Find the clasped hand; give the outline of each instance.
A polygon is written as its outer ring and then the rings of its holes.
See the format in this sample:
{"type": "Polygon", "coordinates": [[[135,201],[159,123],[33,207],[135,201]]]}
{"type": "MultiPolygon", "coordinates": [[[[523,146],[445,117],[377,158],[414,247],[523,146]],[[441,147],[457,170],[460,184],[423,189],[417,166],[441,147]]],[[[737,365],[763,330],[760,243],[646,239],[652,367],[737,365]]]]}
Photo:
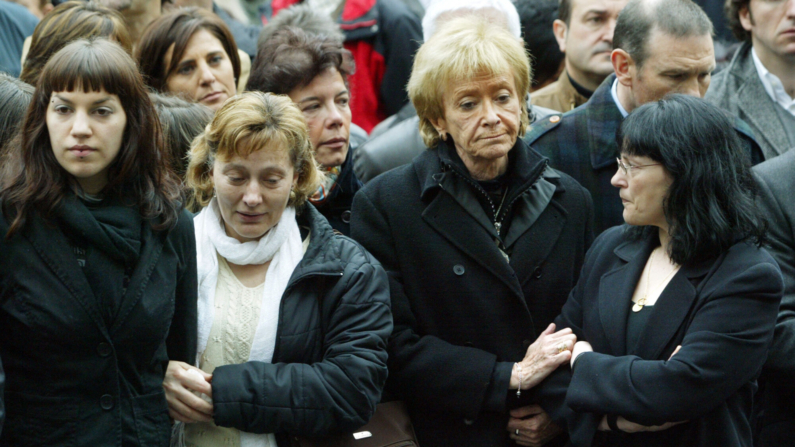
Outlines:
{"type": "Polygon", "coordinates": [[[576,337],[568,327],[555,333],[555,324],[551,323],[547,328],[527,350],[524,359],[514,367],[511,378],[509,388],[514,389],[520,388],[523,390],[531,388],[538,384],[560,365],[570,360],[572,349],[576,341],[576,337]]]}
{"type": "Polygon", "coordinates": [[[168,367],[163,384],[170,416],[175,420],[187,423],[202,422],[213,422],[213,404],[194,394],[194,392],[202,393],[212,399],[211,375],[184,362],[169,361],[168,367]],[[187,371],[198,371],[199,375],[187,371]]]}

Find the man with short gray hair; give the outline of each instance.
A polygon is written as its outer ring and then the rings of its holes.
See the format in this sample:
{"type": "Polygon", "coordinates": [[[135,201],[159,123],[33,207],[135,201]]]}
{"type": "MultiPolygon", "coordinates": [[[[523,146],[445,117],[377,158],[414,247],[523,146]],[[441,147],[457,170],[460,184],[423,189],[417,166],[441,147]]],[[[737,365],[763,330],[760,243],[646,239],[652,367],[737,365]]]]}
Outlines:
{"type": "MultiPolygon", "coordinates": [[[[616,159],[619,155],[615,137],[617,129],[627,114],[642,104],[658,100],[670,93],[680,93],[701,97],[706,93],[715,64],[711,22],[702,9],[690,0],[631,0],[619,15],[614,33],[611,60],[615,73],[607,77],[586,104],[562,116],[554,115],[532,126],[525,140],[536,150],[550,159],[551,166],[572,176],[591,192],[594,201],[595,221],[595,235],[612,226],[623,224],[623,206],[616,188],[609,183],[616,170],[616,159]]],[[[738,122],[737,129],[746,142],[749,156],[755,163],[761,161],[761,153],[746,124],[738,122]]]]}

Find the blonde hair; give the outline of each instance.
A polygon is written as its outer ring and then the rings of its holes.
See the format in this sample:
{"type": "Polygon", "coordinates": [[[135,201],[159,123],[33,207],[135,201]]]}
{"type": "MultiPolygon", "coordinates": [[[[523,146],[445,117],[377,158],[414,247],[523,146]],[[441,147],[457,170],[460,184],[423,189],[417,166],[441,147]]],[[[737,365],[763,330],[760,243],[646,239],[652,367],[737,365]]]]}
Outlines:
{"type": "Polygon", "coordinates": [[[443,95],[446,89],[456,83],[465,82],[484,75],[497,76],[512,73],[521,108],[519,138],[523,137],[529,124],[525,95],[529,92],[531,81],[531,70],[528,56],[522,41],[513,36],[506,28],[474,15],[449,20],[441,27],[432,38],[422,45],[415,57],[414,63],[408,86],[408,93],[420,119],[419,126],[422,138],[427,147],[434,148],[439,144],[440,136],[431,122],[444,117],[443,95]]]}
{"type": "Polygon", "coordinates": [[[216,158],[226,162],[236,156],[244,158],[255,151],[287,148],[289,157],[298,177],[298,181],[288,202],[288,206],[301,207],[307,199],[317,191],[323,177],[317,167],[303,114],[288,96],[257,92],[246,92],[233,97],[226,102],[203,132],[192,142],[186,178],[187,186],[192,189],[194,205],[207,206],[212,198],[214,188],[212,171],[216,158]]]}

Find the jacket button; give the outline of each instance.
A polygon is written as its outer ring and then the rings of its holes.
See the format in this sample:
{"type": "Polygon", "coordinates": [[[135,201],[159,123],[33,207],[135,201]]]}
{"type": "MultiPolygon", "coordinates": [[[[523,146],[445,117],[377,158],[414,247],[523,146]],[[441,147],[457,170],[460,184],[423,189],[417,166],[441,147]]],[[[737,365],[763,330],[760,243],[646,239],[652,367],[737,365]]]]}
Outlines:
{"type": "Polygon", "coordinates": [[[101,396],[100,403],[102,409],[105,410],[109,410],[113,408],[114,404],[114,400],[112,396],[108,394],[101,396]]]}
{"type": "Polygon", "coordinates": [[[533,275],[536,279],[540,279],[543,275],[542,271],[540,267],[538,267],[534,270],[533,275]]]}
{"type": "Polygon", "coordinates": [[[345,224],[350,223],[351,217],[351,213],[350,209],[345,211],[341,213],[341,218],[342,222],[347,223],[345,224]]]}
{"type": "Polygon", "coordinates": [[[473,425],[474,421],[470,419],[464,419],[464,424],[469,425],[473,425]]]}
{"type": "Polygon", "coordinates": [[[453,267],[453,269],[454,273],[459,276],[461,276],[465,273],[465,269],[463,265],[458,264],[453,267]]]}
{"type": "Polygon", "coordinates": [[[107,343],[103,342],[98,345],[97,350],[100,356],[103,357],[107,357],[111,355],[112,354],[112,350],[111,346],[107,343]]]}

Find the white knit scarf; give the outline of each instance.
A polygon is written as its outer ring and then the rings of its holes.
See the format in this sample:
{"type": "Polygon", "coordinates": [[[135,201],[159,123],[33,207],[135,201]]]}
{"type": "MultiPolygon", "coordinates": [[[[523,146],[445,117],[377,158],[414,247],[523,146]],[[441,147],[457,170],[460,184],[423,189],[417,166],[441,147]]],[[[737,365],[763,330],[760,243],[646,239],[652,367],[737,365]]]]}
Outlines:
{"type": "MultiPolygon", "coordinates": [[[[206,348],[214,316],[214,300],[218,277],[219,267],[216,252],[233,264],[241,265],[260,264],[271,261],[265,280],[263,297],[259,320],[252,344],[249,361],[271,362],[275,348],[280,302],[292,274],[303,256],[302,242],[293,206],[285,209],[278,224],[256,242],[242,243],[226,234],[220,215],[217,201],[214,197],[210,204],[194,218],[198,266],[198,341],[197,360],[206,348]]],[[[256,434],[241,432],[241,447],[276,447],[275,439],[272,434],[256,434]]]]}

